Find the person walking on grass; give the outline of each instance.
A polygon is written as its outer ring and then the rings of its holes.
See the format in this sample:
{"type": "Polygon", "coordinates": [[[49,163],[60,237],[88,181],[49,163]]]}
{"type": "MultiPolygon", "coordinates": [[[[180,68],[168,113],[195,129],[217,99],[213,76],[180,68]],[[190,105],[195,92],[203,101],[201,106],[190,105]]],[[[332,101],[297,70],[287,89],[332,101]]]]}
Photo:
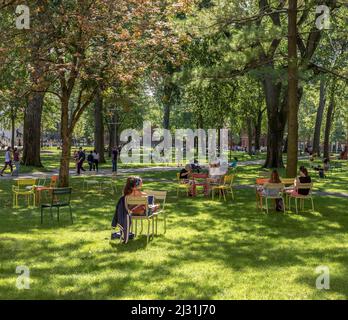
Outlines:
{"type": "Polygon", "coordinates": [[[11,171],[11,175],[13,173],[13,169],[11,153],[11,147],[8,147],[6,152],[5,153],[5,163],[4,167],[1,172],[0,175],[1,176],[3,176],[4,171],[6,170],[9,165],[11,171]]]}
{"type": "Polygon", "coordinates": [[[13,161],[16,169],[15,170],[13,173],[13,175],[19,176],[20,164],[20,155],[19,151],[17,147],[15,147],[13,151],[13,161]]]}

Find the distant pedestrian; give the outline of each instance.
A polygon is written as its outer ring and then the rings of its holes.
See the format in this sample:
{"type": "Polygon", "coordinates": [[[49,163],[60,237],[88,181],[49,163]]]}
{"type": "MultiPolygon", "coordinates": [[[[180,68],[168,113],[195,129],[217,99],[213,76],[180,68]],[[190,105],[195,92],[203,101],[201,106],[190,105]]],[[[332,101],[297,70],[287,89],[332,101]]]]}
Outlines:
{"type": "Polygon", "coordinates": [[[92,171],[94,166],[94,160],[93,151],[90,151],[90,153],[87,158],[87,159],[89,166],[89,171],[92,171]]]}
{"type": "Polygon", "coordinates": [[[118,155],[119,153],[117,148],[115,146],[112,151],[112,172],[117,172],[117,167],[118,155]]]}
{"type": "Polygon", "coordinates": [[[95,169],[98,173],[99,167],[100,156],[99,154],[95,149],[93,153],[94,163],[94,171],[95,169]]]}
{"type": "Polygon", "coordinates": [[[6,152],[5,153],[5,163],[4,167],[1,172],[0,175],[1,176],[3,176],[4,171],[6,170],[9,165],[11,171],[11,175],[13,173],[13,169],[11,153],[11,147],[8,147],[6,152]]]}
{"type": "Polygon", "coordinates": [[[73,155],[73,158],[75,162],[75,166],[77,172],[78,169],[79,155],[79,151],[75,151],[73,155]]]}
{"type": "Polygon", "coordinates": [[[17,175],[19,175],[20,165],[20,154],[18,148],[14,148],[13,155],[13,161],[16,168],[14,172],[13,171],[13,175],[19,176],[17,175]]]}
{"type": "Polygon", "coordinates": [[[77,173],[77,174],[81,174],[81,170],[83,171],[87,171],[83,168],[83,164],[86,159],[85,151],[80,148],[79,151],[78,156],[77,173]]]}

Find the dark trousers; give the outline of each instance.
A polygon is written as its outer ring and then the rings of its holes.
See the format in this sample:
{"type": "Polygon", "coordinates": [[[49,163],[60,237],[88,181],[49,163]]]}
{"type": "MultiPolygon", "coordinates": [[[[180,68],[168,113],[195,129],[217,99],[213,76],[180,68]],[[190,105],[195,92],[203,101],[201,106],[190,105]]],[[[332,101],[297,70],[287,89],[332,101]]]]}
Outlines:
{"type": "Polygon", "coordinates": [[[116,160],[112,160],[112,170],[113,172],[117,172],[117,161],[116,160]]]}
{"type": "Polygon", "coordinates": [[[97,172],[99,168],[99,161],[98,160],[94,160],[94,168],[97,172]]]}
{"type": "Polygon", "coordinates": [[[93,170],[94,162],[88,162],[89,166],[89,171],[92,171],[93,170]]]}
{"type": "Polygon", "coordinates": [[[86,170],[83,168],[83,164],[84,162],[82,159],[79,163],[78,161],[77,169],[77,173],[80,174],[82,169],[83,172],[84,171],[86,170]]]}
{"type": "Polygon", "coordinates": [[[11,172],[12,174],[13,170],[13,167],[12,162],[5,162],[5,165],[1,172],[1,174],[3,174],[5,170],[6,170],[9,165],[11,172]]]}

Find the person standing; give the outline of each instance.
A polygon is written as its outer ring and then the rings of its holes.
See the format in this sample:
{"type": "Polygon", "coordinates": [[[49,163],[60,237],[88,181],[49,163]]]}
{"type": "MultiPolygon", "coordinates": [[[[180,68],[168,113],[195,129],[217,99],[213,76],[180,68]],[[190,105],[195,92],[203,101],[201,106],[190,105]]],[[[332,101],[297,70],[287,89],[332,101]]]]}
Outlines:
{"type": "Polygon", "coordinates": [[[85,152],[84,152],[81,147],[79,150],[78,157],[77,174],[79,175],[81,174],[81,170],[84,171],[86,170],[83,168],[83,164],[86,158],[85,152]]]}
{"type": "Polygon", "coordinates": [[[13,161],[16,169],[13,173],[13,175],[19,176],[17,175],[19,175],[20,165],[20,154],[18,148],[14,148],[13,153],[13,161]]]}
{"type": "Polygon", "coordinates": [[[94,166],[94,160],[93,151],[90,151],[90,153],[87,158],[87,159],[89,166],[89,171],[93,171],[92,170],[94,166]]]}
{"type": "Polygon", "coordinates": [[[3,176],[4,171],[6,170],[9,165],[11,171],[11,175],[13,172],[12,160],[11,153],[11,147],[8,147],[6,152],[5,153],[5,163],[4,167],[1,172],[0,175],[1,176],[3,176]]]}
{"type": "Polygon", "coordinates": [[[117,172],[117,168],[118,154],[118,150],[115,146],[112,151],[112,172],[117,172]]]}
{"type": "Polygon", "coordinates": [[[98,173],[99,168],[99,164],[100,156],[99,154],[95,149],[93,153],[94,163],[94,168],[98,173]]]}

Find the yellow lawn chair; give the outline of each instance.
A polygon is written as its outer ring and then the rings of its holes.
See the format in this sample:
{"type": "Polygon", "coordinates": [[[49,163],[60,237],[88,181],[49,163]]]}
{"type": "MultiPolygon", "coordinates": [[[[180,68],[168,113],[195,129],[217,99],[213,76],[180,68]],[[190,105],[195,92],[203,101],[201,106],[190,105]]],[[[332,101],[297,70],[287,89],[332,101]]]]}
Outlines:
{"type": "Polygon", "coordinates": [[[101,190],[105,187],[109,190],[111,190],[113,194],[116,194],[117,192],[117,174],[114,172],[111,177],[112,178],[102,178],[104,179],[100,182],[100,186],[101,190]]]}
{"type": "Polygon", "coordinates": [[[300,201],[300,210],[304,210],[304,201],[306,200],[310,200],[312,205],[312,210],[314,213],[314,201],[312,195],[313,183],[298,183],[292,193],[288,194],[289,200],[289,207],[291,211],[291,198],[295,199],[295,203],[296,213],[298,213],[298,198],[300,201]],[[306,190],[308,191],[308,195],[303,195],[299,194],[298,190],[306,190]]]}
{"type": "MultiPolygon", "coordinates": [[[[149,215],[148,200],[147,196],[135,197],[130,196],[126,196],[125,202],[127,211],[131,215],[132,221],[132,222],[136,222],[132,224],[132,230],[133,232],[133,228],[134,224],[135,224],[135,235],[137,235],[137,221],[140,220],[141,222],[145,220],[148,221],[147,236],[147,243],[149,242],[150,236],[150,225],[152,221],[152,231],[151,235],[153,239],[154,233],[154,215],[149,215]],[[130,206],[134,207],[139,206],[144,206],[145,210],[144,209],[145,213],[144,215],[139,215],[133,214],[131,208],[130,210],[130,206]]],[[[141,233],[143,228],[141,228],[140,234],[141,233]]],[[[142,226],[142,222],[141,225],[142,226]]]]}
{"type": "Polygon", "coordinates": [[[158,226],[158,217],[159,215],[163,215],[164,221],[164,233],[166,233],[166,229],[167,221],[166,222],[167,217],[166,213],[165,208],[166,201],[167,191],[158,191],[148,190],[144,190],[145,193],[149,196],[154,196],[155,200],[156,203],[158,199],[159,203],[160,201],[160,206],[159,210],[154,213],[153,213],[155,220],[155,233],[157,236],[158,226]]]}
{"type": "Polygon", "coordinates": [[[88,191],[90,190],[90,186],[97,186],[100,190],[101,186],[100,183],[97,178],[97,173],[95,172],[92,172],[84,174],[83,179],[83,191],[88,191]]]}
{"type": "Polygon", "coordinates": [[[36,202],[35,187],[37,180],[35,179],[27,178],[23,178],[21,179],[17,179],[16,181],[16,185],[12,185],[13,199],[13,206],[14,208],[18,208],[18,200],[19,196],[23,196],[26,197],[27,201],[28,207],[30,207],[30,199],[32,196],[33,202],[32,201],[33,205],[34,208],[36,202]]]}
{"type": "Polygon", "coordinates": [[[290,186],[294,185],[295,178],[281,178],[281,182],[286,186],[290,186]]]}
{"type": "Polygon", "coordinates": [[[214,196],[216,190],[217,191],[219,192],[219,200],[223,195],[225,202],[226,200],[226,192],[230,191],[232,198],[232,200],[234,200],[233,183],[235,178],[235,174],[231,174],[233,175],[228,175],[224,176],[223,183],[224,184],[218,185],[213,185],[211,191],[212,189],[212,200],[214,200],[214,196]]]}

